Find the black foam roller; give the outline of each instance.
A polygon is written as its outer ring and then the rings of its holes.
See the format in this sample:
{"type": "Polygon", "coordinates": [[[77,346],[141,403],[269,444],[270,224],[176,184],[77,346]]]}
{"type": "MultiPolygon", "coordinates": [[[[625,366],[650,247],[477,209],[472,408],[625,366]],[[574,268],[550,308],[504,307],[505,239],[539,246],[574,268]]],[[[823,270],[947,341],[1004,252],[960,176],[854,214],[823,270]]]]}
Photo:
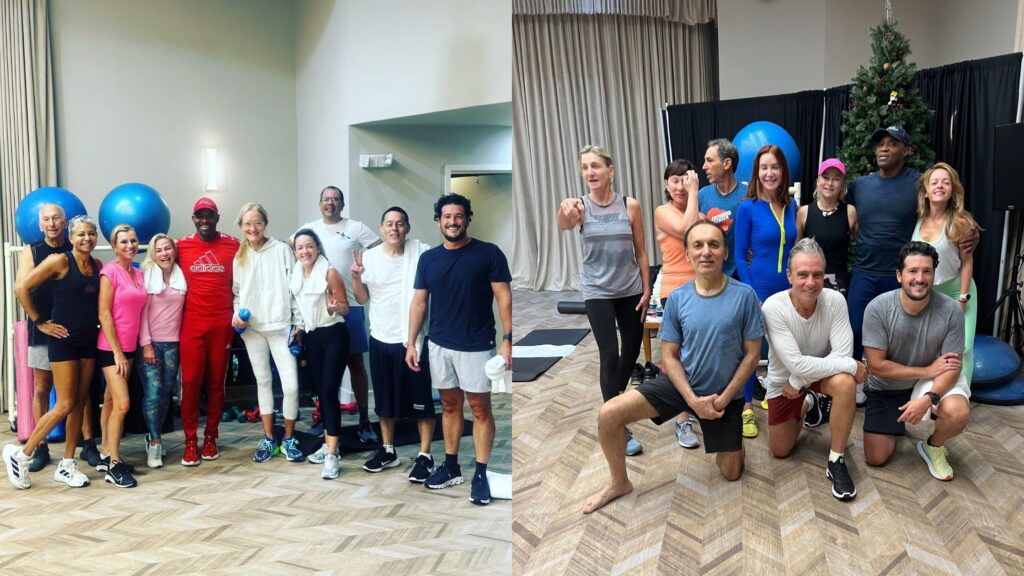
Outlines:
{"type": "Polygon", "coordinates": [[[560,301],[557,305],[557,311],[562,314],[586,314],[585,303],[581,301],[560,301]]]}

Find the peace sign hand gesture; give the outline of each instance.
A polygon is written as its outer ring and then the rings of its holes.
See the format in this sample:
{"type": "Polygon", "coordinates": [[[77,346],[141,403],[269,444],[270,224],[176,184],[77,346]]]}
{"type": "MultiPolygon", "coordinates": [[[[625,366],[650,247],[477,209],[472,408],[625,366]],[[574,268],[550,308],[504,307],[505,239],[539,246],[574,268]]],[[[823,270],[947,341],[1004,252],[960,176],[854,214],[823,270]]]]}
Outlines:
{"type": "Polygon", "coordinates": [[[350,270],[353,279],[361,279],[361,276],[365,269],[363,265],[363,252],[353,250],[352,255],[353,263],[350,270]]]}

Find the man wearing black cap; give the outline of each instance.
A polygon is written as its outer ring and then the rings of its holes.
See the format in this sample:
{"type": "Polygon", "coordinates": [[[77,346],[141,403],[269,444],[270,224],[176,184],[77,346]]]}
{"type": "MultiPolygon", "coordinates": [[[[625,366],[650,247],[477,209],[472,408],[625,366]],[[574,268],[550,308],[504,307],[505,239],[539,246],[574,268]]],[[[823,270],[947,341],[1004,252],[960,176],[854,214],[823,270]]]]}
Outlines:
{"type": "MultiPolygon", "coordinates": [[[[900,288],[893,272],[900,249],[911,239],[917,219],[917,181],[922,173],[904,164],[908,155],[909,137],[903,127],[894,125],[876,130],[872,135],[878,171],[861,177],[850,184],[847,196],[848,201],[857,207],[858,231],[856,242],[856,256],[848,293],[849,313],[854,335],[854,358],[860,359],[862,354],[862,326],[865,307],[877,295],[900,288]]],[[[963,249],[972,251],[980,239],[975,231],[965,242],[963,249]]],[[[858,405],[864,402],[863,392],[858,386],[858,405]]]]}

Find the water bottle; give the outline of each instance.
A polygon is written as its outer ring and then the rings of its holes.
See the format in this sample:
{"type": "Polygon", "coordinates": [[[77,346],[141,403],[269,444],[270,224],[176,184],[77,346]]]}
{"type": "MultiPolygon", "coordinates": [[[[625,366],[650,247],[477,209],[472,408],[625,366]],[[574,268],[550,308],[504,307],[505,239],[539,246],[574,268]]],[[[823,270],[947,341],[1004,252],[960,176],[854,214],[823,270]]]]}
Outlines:
{"type": "Polygon", "coordinates": [[[650,300],[647,315],[648,319],[653,319],[657,317],[657,299],[652,296],[650,300]]]}
{"type": "MultiPolygon", "coordinates": [[[[244,322],[248,322],[251,316],[251,312],[245,308],[241,308],[238,313],[238,317],[244,322]]],[[[245,333],[246,327],[240,327],[242,328],[235,327],[234,330],[236,334],[240,334],[245,333]]]]}

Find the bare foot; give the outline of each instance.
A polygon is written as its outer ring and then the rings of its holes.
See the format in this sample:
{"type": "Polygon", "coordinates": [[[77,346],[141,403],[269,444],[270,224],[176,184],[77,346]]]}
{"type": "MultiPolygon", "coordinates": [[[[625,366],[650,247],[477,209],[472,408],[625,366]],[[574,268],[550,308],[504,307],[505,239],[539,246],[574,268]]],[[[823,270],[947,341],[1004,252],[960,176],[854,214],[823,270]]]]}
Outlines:
{"type": "Polygon", "coordinates": [[[610,502],[619,497],[630,493],[633,489],[632,483],[627,480],[624,485],[617,486],[609,484],[587,499],[582,511],[585,514],[589,514],[601,508],[610,502]]]}

